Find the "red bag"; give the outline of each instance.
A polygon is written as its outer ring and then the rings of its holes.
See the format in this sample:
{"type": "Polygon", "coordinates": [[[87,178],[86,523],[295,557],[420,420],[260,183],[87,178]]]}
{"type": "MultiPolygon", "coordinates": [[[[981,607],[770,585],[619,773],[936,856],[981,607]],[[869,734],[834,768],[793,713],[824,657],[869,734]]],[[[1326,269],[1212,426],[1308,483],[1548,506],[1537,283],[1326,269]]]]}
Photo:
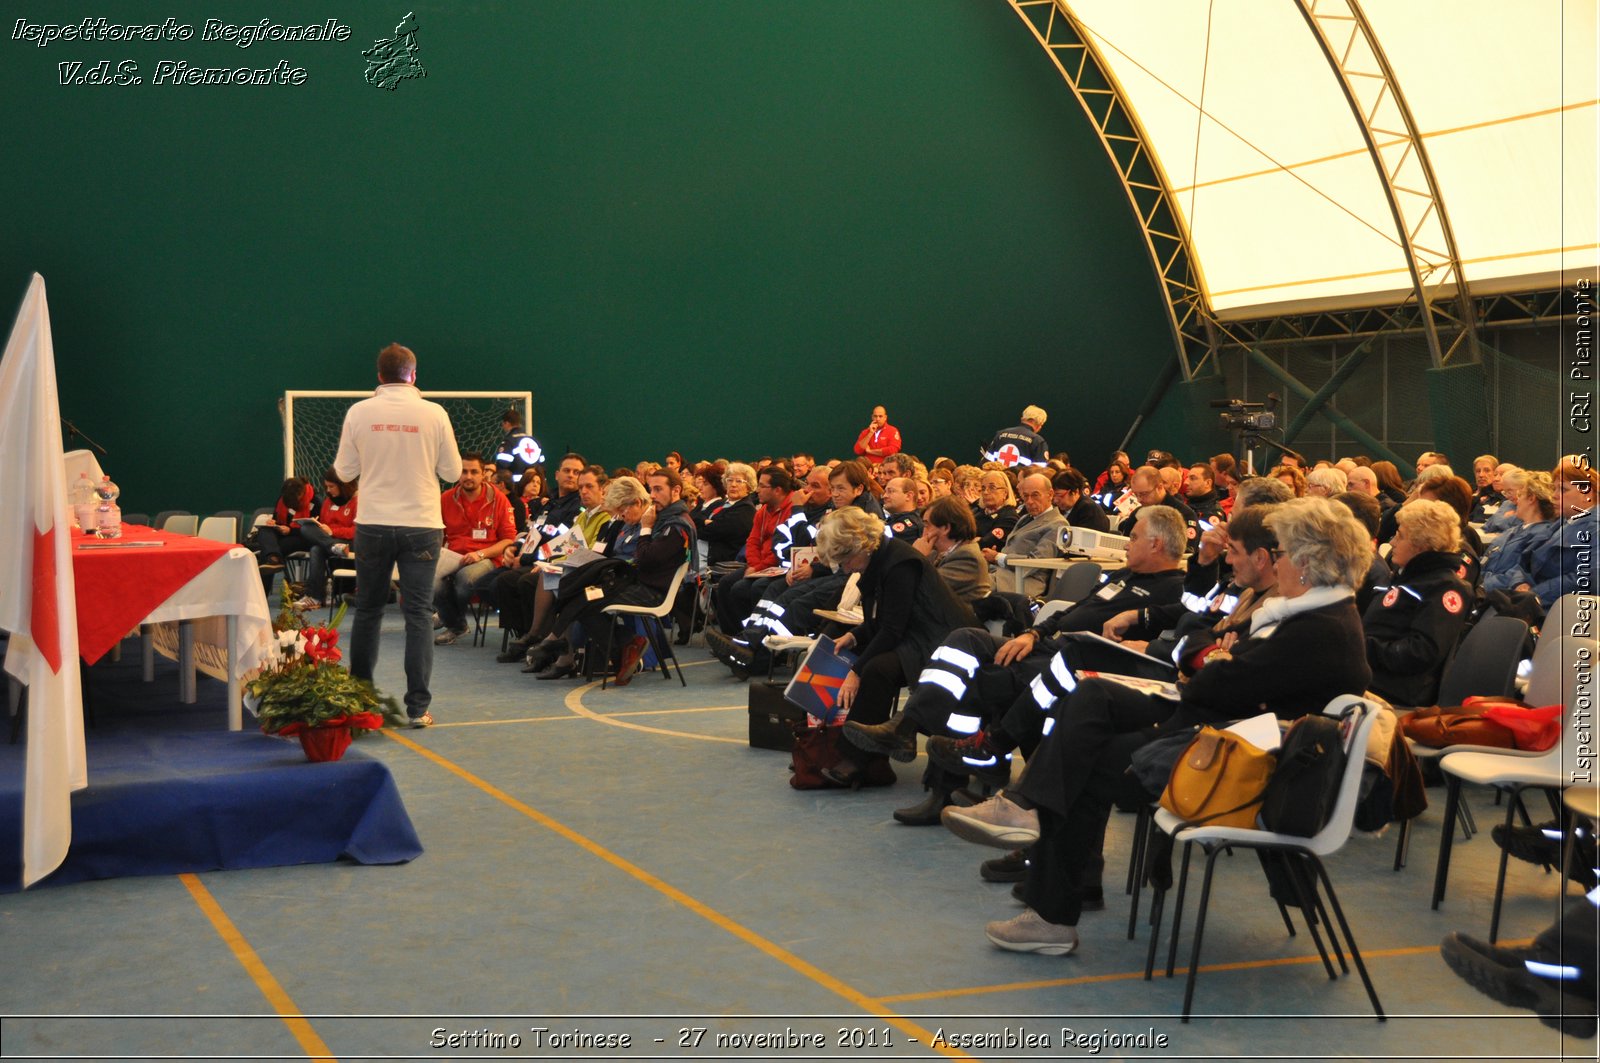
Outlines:
{"type": "Polygon", "coordinates": [[[1457,745],[1470,745],[1509,749],[1516,748],[1513,734],[1501,724],[1484,716],[1482,708],[1464,706],[1454,709],[1422,708],[1404,717],[1401,726],[1405,736],[1420,745],[1436,748],[1446,748],[1457,745]]]}
{"type": "MultiPolygon", "coordinates": [[[[822,770],[839,764],[844,758],[841,748],[842,738],[840,726],[807,727],[802,725],[795,728],[795,739],[792,751],[790,785],[797,789],[840,788],[839,784],[823,775],[822,770]]],[[[886,756],[857,753],[864,761],[851,788],[894,785],[895,776],[886,756]]]]}
{"type": "Polygon", "coordinates": [[[1505,704],[1495,704],[1484,710],[1483,717],[1504,727],[1511,732],[1517,750],[1539,752],[1551,749],[1559,740],[1562,727],[1562,706],[1558,704],[1534,708],[1505,704]]]}

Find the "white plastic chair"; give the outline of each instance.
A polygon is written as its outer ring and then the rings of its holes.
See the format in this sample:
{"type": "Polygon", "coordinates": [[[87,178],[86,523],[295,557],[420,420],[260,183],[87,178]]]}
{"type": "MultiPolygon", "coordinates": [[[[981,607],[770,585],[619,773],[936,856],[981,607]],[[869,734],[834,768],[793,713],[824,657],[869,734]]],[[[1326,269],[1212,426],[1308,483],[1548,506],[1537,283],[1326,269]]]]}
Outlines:
{"type": "MultiPolygon", "coordinates": [[[[1572,755],[1593,736],[1594,672],[1600,657],[1600,639],[1548,639],[1559,646],[1559,655],[1551,654],[1535,666],[1548,665],[1561,687],[1557,699],[1534,704],[1562,703],[1562,734],[1552,749],[1541,752],[1495,749],[1483,751],[1451,748],[1439,763],[1448,785],[1444,816],[1445,820],[1436,871],[1432,908],[1437,910],[1443,899],[1447,882],[1454,820],[1458,810],[1462,783],[1467,782],[1511,791],[1506,804],[1505,826],[1510,830],[1516,812],[1523,807],[1520,794],[1525,789],[1560,790],[1572,782],[1572,755]],[[1573,711],[1574,704],[1586,705],[1590,710],[1581,714],[1573,711]]],[[[1491,944],[1497,939],[1508,854],[1501,848],[1489,937],[1491,944]]]]}
{"type": "MultiPolygon", "coordinates": [[[[1207,855],[1181,1020],[1189,1022],[1216,856],[1228,848],[1247,848],[1282,852],[1303,858],[1316,875],[1309,882],[1309,896],[1302,897],[1302,910],[1331,980],[1336,976],[1323,948],[1315,924],[1315,911],[1323,908],[1317,895],[1319,879],[1379,1021],[1386,1018],[1321,858],[1339,850],[1350,836],[1369,736],[1376,717],[1376,708],[1359,696],[1343,695],[1328,703],[1323,715],[1339,717],[1347,710],[1355,710],[1353,731],[1346,740],[1346,763],[1336,802],[1327,824],[1312,837],[1300,837],[1259,829],[1204,825],[1186,827],[1181,819],[1162,808],[1155,813],[1157,826],[1186,847],[1174,912],[1167,976],[1172,975],[1184,899],[1191,846],[1199,844],[1207,855]]],[[[1341,967],[1348,973],[1338,939],[1324,913],[1323,920],[1341,967]]],[[[1298,885],[1299,873],[1292,874],[1298,885]]]]}
{"type": "Polygon", "coordinates": [[[204,539],[232,544],[237,543],[237,523],[234,517],[210,516],[200,522],[198,530],[198,537],[204,539]]]}
{"type": "MultiPolygon", "coordinates": [[[[681,685],[687,687],[680,664],[665,633],[662,621],[672,610],[680,587],[688,572],[689,565],[687,559],[677,570],[661,603],[654,606],[631,605],[621,604],[608,606],[604,609],[605,613],[618,619],[629,618],[641,618],[646,626],[647,636],[654,647],[663,677],[670,680],[672,674],[667,665],[668,659],[676,669],[681,685]]],[[[602,689],[606,688],[609,678],[609,674],[602,681],[602,689]]]]}
{"type": "Polygon", "coordinates": [[[175,534],[196,536],[198,532],[199,518],[193,514],[173,514],[164,520],[161,530],[175,534]]]}

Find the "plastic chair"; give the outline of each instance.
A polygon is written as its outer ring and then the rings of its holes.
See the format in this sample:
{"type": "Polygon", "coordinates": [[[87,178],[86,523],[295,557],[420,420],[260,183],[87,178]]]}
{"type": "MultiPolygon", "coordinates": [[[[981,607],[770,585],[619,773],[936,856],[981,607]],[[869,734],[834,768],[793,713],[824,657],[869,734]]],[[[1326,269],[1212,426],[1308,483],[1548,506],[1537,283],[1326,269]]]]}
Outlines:
{"type": "MultiPolygon", "coordinates": [[[[1519,809],[1527,817],[1520,797],[1524,789],[1542,789],[1554,793],[1573,782],[1571,767],[1574,753],[1593,740],[1594,664],[1600,657],[1600,640],[1589,638],[1554,639],[1560,649],[1535,666],[1554,664],[1555,682],[1561,683],[1562,735],[1550,750],[1539,752],[1495,749],[1483,752],[1448,748],[1439,765],[1447,780],[1444,830],[1437,861],[1432,908],[1437,910],[1444,897],[1451,853],[1454,818],[1460,805],[1462,783],[1468,782],[1510,791],[1505,821],[1508,831],[1519,809]],[[1587,707],[1585,712],[1573,712],[1575,704],[1587,707]]],[[[1497,939],[1508,853],[1501,849],[1489,936],[1491,944],[1497,939]]]]}
{"type": "MultiPolygon", "coordinates": [[[[672,674],[667,665],[668,660],[676,667],[680,685],[687,687],[680,664],[665,633],[662,619],[670,613],[676,601],[677,593],[687,574],[690,563],[685,559],[674,575],[661,603],[651,606],[618,604],[607,606],[603,612],[615,618],[638,618],[645,624],[647,636],[653,646],[664,678],[670,680],[672,674]]],[[[602,689],[606,688],[609,678],[609,674],[602,680],[602,689]]]]}
{"type": "Polygon", "coordinates": [[[137,525],[151,527],[151,519],[148,514],[140,513],[132,513],[124,512],[122,518],[123,525],[137,525]]]}
{"type": "Polygon", "coordinates": [[[188,511],[178,510],[159,511],[155,516],[150,526],[158,530],[168,530],[168,523],[175,517],[193,516],[188,511]]]}
{"type": "Polygon", "coordinates": [[[247,522],[245,514],[241,511],[235,510],[219,510],[212,515],[216,518],[232,518],[235,523],[235,543],[242,543],[251,527],[247,522]]]}
{"type": "Polygon", "coordinates": [[[1087,596],[1097,585],[1103,570],[1100,564],[1092,562],[1080,562],[1063,570],[1057,574],[1048,600],[1077,603],[1087,596]]]}
{"type": "Polygon", "coordinates": [[[232,516],[214,515],[201,521],[198,530],[198,537],[214,541],[233,544],[237,544],[237,520],[232,516]]]}
{"type": "MultiPolygon", "coordinates": [[[[1156,825],[1186,847],[1174,914],[1168,977],[1172,974],[1192,847],[1199,844],[1207,855],[1181,1020],[1189,1022],[1216,857],[1223,850],[1245,848],[1280,852],[1304,862],[1314,874],[1302,877],[1293,863],[1291,878],[1302,891],[1301,907],[1331,980],[1337,978],[1316,929],[1313,905],[1322,907],[1316,891],[1320,882],[1379,1021],[1386,1018],[1321,858],[1339,850],[1350,836],[1370,732],[1377,715],[1374,706],[1358,696],[1343,695],[1330,702],[1323,715],[1340,716],[1347,710],[1355,710],[1353,733],[1346,741],[1347,760],[1334,808],[1327,824],[1312,837],[1298,837],[1265,830],[1205,825],[1185,827],[1183,821],[1164,809],[1156,811],[1156,825]]],[[[1336,934],[1324,915],[1323,921],[1342,969],[1349,973],[1336,934]]]]}
{"type": "Polygon", "coordinates": [[[196,515],[184,513],[168,516],[162,524],[160,529],[170,533],[194,536],[198,535],[199,519],[196,515]]]}

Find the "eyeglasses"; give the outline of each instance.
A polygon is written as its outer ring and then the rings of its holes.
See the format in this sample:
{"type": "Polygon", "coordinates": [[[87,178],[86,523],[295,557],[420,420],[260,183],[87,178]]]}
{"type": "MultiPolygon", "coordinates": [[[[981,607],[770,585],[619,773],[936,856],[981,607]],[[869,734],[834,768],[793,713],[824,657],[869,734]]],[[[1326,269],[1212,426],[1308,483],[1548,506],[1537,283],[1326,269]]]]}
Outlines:
{"type": "Polygon", "coordinates": [[[1266,549],[1274,563],[1289,553],[1286,549],[1278,547],[1270,547],[1266,549]]]}

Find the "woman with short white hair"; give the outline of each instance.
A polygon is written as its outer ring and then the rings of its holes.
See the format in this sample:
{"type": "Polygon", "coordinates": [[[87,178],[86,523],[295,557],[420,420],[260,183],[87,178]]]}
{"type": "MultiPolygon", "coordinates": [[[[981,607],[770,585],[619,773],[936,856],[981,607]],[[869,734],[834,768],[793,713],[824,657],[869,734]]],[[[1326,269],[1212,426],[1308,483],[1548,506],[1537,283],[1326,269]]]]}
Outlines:
{"type": "MultiPolygon", "coordinates": [[[[837,571],[860,576],[862,623],[836,640],[838,649],[855,651],[857,658],[839,689],[837,703],[853,725],[877,725],[887,721],[896,692],[922,671],[932,653],[953,630],[978,624],[972,608],[958,598],[928,560],[905,540],[885,537],[883,521],[857,507],[847,506],[828,515],[820,523],[816,543],[818,561],[837,571]]],[[[852,749],[852,755],[824,772],[837,785],[852,786],[859,782],[869,754],[852,749]]],[[[896,759],[908,760],[915,756],[915,739],[911,736],[911,757],[896,754],[896,759]]]]}
{"type": "Polygon", "coordinates": [[[1526,566],[1532,551],[1543,545],[1560,527],[1551,476],[1547,473],[1519,471],[1502,479],[1508,504],[1513,507],[1519,522],[1515,528],[1501,535],[1487,548],[1482,565],[1481,585],[1484,592],[1514,590],[1518,585],[1532,582],[1526,566]]]}
{"type": "Polygon", "coordinates": [[[1432,705],[1437,697],[1439,677],[1463,630],[1473,598],[1473,590],[1461,577],[1461,518],[1453,506],[1434,499],[1416,499],[1402,506],[1397,513],[1398,529],[1391,542],[1390,564],[1395,576],[1387,587],[1375,587],[1374,596],[1363,617],[1368,658],[1373,670],[1372,690],[1398,706],[1432,705]]]}

